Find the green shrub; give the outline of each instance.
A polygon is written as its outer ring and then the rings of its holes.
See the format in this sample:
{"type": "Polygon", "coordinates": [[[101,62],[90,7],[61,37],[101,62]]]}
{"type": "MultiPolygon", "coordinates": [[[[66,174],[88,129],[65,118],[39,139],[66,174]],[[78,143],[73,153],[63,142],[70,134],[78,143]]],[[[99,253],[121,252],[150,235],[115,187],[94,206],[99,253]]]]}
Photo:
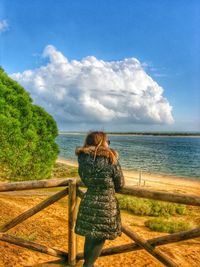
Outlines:
{"type": "Polygon", "coordinates": [[[169,219],[159,218],[156,218],[148,220],[145,222],[145,226],[146,226],[152,230],[154,231],[161,232],[173,233],[187,230],[191,229],[195,226],[190,222],[186,222],[182,220],[178,219],[169,219]]]}
{"type": "Polygon", "coordinates": [[[184,205],[179,204],[160,201],[155,200],[143,199],[135,197],[124,195],[119,195],[121,196],[117,196],[117,197],[119,204],[120,209],[126,210],[131,212],[136,215],[147,216],[168,216],[178,214],[185,214],[186,212],[186,206],[184,205]]]}
{"type": "Polygon", "coordinates": [[[64,177],[71,178],[80,176],[78,174],[78,168],[76,167],[66,165],[62,163],[55,163],[53,170],[52,176],[56,178],[60,178],[64,177]]]}
{"type": "Polygon", "coordinates": [[[8,76],[0,67],[0,149],[0,162],[1,168],[5,170],[9,179],[14,180],[39,179],[50,178],[53,166],[59,151],[58,146],[55,142],[55,139],[58,134],[57,126],[55,121],[50,114],[49,114],[42,108],[32,103],[32,100],[28,93],[15,81],[8,77],[8,76]]]}
{"type": "Polygon", "coordinates": [[[26,240],[27,241],[35,241],[37,238],[37,234],[38,233],[34,232],[30,234],[22,234],[18,235],[17,233],[12,234],[16,237],[21,238],[26,240]]]}

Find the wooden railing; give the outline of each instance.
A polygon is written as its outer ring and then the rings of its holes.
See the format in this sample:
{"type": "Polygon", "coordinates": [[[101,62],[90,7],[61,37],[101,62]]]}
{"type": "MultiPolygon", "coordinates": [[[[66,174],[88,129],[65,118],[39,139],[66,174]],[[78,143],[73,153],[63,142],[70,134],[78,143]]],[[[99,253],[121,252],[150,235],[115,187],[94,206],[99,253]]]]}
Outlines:
{"type": "MultiPolygon", "coordinates": [[[[3,241],[36,251],[54,256],[60,258],[61,261],[66,263],[70,266],[75,266],[76,262],[84,258],[83,253],[77,253],[77,239],[74,230],[77,212],[77,197],[82,198],[85,192],[78,187],[83,186],[81,180],[70,178],[60,179],[47,180],[4,183],[0,184],[0,192],[14,191],[56,187],[66,187],[65,189],[51,196],[45,200],[16,217],[2,226],[0,228],[0,241],[3,241]],[[60,250],[33,242],[7,234],[5,233],[10,229],[29,218],[50,205],[61,199],[68,195],[68,252],[60,250]]],[[[134,242],[127,244],[103,249],[100,256],[104,256],[144,249],[162,263],[166,266],[178,266],[172,259],[158,249],[157,246],[168,244],[176,242],[200,237],[200,228],[196,228],[188,231],[183,231],[178,233],[166,235],[164,236],[146,240],[134,232],[127,226],[123,224],[122,229],[123,233],[130,237],[134,242]]],[[[139,197],[167,201],[189,205],[200,206],[200,197],[188,195],[152,191],[135,187],[126,186],[118,193],[131,195],[139,197]]]]}

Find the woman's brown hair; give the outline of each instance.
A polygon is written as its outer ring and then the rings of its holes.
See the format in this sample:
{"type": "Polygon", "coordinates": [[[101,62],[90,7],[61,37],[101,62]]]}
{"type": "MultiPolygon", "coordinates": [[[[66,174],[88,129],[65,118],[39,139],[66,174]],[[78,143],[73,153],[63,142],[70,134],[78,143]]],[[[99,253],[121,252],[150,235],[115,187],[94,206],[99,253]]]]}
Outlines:
{"type": "Polygon", "coordinates": [[[94,131],[96,132],[89,132],[86,137],[85,140],[84,147],[91,146],[98,146],[100,144],[104,145],[107,140],[107,136],[106,133],[98,131],[94,131]]]}
{"type": "MultiPolygon", "coordinates": [[[[92,132],[92,131],[88,133],[85,139],[84,146],[85,147],[94,146],[96,147],[95,152],[94,158],[95,160],[96,156],[98,150],[100,146],[105,147],[105,145],[107,141],[107,137],[106,133],[105,133],[101,131],[96,131],[92,132]]],[[[114,150],[107,148],[109,151],[110,156],[112,164],[116,163],[117,159],[117,154],[114,150]]]]}

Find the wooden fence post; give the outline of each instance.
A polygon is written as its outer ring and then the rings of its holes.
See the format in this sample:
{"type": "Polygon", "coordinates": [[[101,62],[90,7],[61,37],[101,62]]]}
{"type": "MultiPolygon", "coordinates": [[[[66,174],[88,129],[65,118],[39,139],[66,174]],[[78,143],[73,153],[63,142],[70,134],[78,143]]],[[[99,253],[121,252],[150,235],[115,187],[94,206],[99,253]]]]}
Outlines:
{"type": "Polygon", "coordinates": [[[68,205],[68,264],[71,266],[75,266],[76,262],[77,245],[76,242],[77,239],[74,230],[76,218],[77,199],[76,196],[76,179],[73,179],[69,180],[69,186],[68,205]]]}
{"type": "Polygon", "coordinates": [[[142,173],[140,168],[139,175],[139,186],[141,186],[142,177],[142,173]]]}

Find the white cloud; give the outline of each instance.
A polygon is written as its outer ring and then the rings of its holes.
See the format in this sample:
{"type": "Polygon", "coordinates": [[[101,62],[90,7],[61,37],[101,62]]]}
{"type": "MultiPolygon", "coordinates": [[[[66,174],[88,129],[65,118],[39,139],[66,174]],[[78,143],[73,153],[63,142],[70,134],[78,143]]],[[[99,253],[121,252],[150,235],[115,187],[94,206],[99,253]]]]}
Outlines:
{"type": "Polygon", "coordinates": [[[0,33],[5,31],[8,30],[9,25],[8,24],[7,20],[0,20],[0,33]]]}
{"type": "Polygon", "coordinates": [[[145,71],[141,63],[135,58],[130,58],[119,61],[108,61],[99,60],[93,56],[89,56],[79,61],[75,60],[70,61],[52,45],[49,45],[44,49],[43,56],[48,58],[49,62],[45,65],[33,70],[27,70],[21,73],[15,73],[10,75],[29,91],[35,103],[42,106],[55,117],[60,127],[73,123],[78,125],[82,123],[90,125],[101,123],[124,124],[128,125],[137,124],[169,124],[173,123],[172,108],[167,100],[163,95],[163,90],[145,71]]]}

